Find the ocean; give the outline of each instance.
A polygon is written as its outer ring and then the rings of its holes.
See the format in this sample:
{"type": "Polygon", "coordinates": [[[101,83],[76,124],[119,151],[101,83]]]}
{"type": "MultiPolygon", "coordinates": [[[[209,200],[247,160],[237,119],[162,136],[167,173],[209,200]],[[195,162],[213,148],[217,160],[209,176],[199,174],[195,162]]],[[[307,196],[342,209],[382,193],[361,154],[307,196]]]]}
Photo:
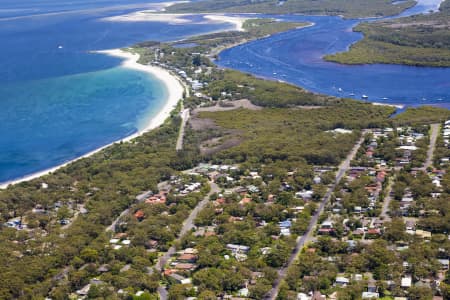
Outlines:
{"type": "MultiPolygon", "coordinates": [[[[121,59],[89,52],[128,46],[146,40],[169,41],[203,33],[232,28],[232,24],[205,24],[200,17],[188,17],[194,22],[180,25],[157,22],[110,22],[104,18],[160,7],[157,1],[141,0],[48,0],[20,2],[11,0],[3,0],[0,6],[0,58],[0,182],[6,182],[57,166],[136,132],[161,109],[167,97],[165,86],[149,74],[120,67],[121,59]]],[[[344,20],[338,17],[314,16],[266,16],[280,19],[313,22],[315,26],[279,34],[225,50],[220,54],[219,65],[254,74],[266,78],[290,82],[315,92],[341,97],[359,98],[365,93],[370,101],[413,106],[427,104],[450,108],[450,68],[423,68],[389,65],[372,65],[346,66],[322,61],[322,55],[344,50],[361,38],[361,34],[352,32],[352,27],[362,20],[344,20]]],[[[418,5],[401,15],[416,14],[436,8],[441,0],[420,0],[418,5]]]]}
{"type": "Polygon", "coordinates": [[[180,25],[157,22],[116,22],[104,21],[106,17],[121,15],[136,11],[160,8],[158,1],[127,0],[97,1],[74,0],[17,1],[3,0],[0,6],[0,58],[0,182],[5,182],[59,165],[105,145],[133,134],[161,109],[167,97],[167,91],[164,85],[149,74],[120,67],[121,59],[99,54],[88,53],[91,51],[124,47],[141,41],[152,40],[164,41],[175,40],[200,33],[230,28],[231,24],[186,24],[180,25]]]}

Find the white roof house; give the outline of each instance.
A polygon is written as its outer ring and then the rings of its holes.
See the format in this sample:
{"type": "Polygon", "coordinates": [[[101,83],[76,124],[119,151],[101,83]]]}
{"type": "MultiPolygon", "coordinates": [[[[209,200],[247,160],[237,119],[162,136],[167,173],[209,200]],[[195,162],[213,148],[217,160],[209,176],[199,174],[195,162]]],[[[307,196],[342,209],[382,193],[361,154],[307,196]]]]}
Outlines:
{"type": "Polygon", "coordinates": [[[378,299],[379,297],[379,293],[373,292],[363,292],[362,295],[362,299],[378,299]]]}
{"type": "Polygon", "coordinates": [[[410,277],[403,277],[401,280],[401,287],[404,288],[408,288],[412,286],[412,278],[410,277]]]}

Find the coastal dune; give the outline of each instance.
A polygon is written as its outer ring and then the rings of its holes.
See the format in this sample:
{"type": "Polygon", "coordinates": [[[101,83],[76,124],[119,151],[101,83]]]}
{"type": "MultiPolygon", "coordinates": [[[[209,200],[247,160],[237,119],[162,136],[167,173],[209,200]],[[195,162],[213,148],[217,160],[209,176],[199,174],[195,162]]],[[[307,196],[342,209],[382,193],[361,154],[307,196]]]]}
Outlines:
{"type": "Polygon", "coordinates": [[[147,123],[134,134],[114,142],[92,151],[82,156],[55,167],[39,172],[14,180],[2,183],[0,183],[0,189],[5,189],[9,185],[31,180],[51,173],[67,165],[80,159],[88,157],[117,142],[127,142],[149,131],[162,125],[169,116],[173,109],[177,106],[178,102],[182,99],[185,88],[179,79],[168,71],[162,68],[154,66],[138,64],[139,54],[124,51],[120,49],[114,49],[112,50],[95,51],[98,53],[118,57],[123,59],[121,66],[127,68],[147,73],[152,75],[164,84],[167,90],[167,98],[163,107],[156,116],[151,117],[147,123]]]}

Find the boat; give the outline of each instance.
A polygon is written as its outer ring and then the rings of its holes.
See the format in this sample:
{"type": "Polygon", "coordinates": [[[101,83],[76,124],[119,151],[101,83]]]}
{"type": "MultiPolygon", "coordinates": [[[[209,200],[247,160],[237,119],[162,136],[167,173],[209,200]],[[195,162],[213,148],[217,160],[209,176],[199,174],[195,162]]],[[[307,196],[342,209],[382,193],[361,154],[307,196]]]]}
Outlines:
{"type": "Polygon", "coordinates": [[[343,91],[342,88],[338,88],[338,91],[341,92],[343,91]]]}
{"type": "Polygon", "coordinates": [[[388,98],[387,97],[383,97],[382,100],[388,100],[388,98]]]}
{"type": "Polygon", "coordinates": [[[354,93],[350,93],[349,96],[355,96],[355,94],[354,93]]]}
{"type": "Polygon", "coordinates": [[[63,49],[63,46],[60,45],[59,44],[58,49],[63,49]]]}
{"type": "Polygon", "coordinates": [[[362,99],[368,99],[369,97],[367,95],[363,94],[362,97],[362,99]]]}

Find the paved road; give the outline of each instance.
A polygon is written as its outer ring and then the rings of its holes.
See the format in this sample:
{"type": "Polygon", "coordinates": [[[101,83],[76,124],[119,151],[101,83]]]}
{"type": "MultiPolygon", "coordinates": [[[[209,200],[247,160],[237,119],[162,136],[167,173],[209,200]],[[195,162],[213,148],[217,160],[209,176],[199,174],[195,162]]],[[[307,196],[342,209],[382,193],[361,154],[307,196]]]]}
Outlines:
{"type": "MultiPolygon", "coordinates": [[[[205,196],[203,200],[199,202],[195,208],[193,209],[188,218],[184,221],[183,226],[175,242],[179,242],[183,236],[191,230],[194,226],[194,221],[200,211],[206,206],[209,201],[209,197],[214,193],[220,192],[220,188],[213,182],[209,182],[211,189],[209,193],[205,196]]],[[[169,250],[163,254],[165,255],[160,256],[155,266],[155,268],[158,272],[162,271],[164,266],[168,261],[172,255],[176,253],[176,248],[173,246],[168,249],[169,250]]],[[[167,291],[165,287],[158,287],[158,293],[161,300],[167,299],[167,291]]],[[[153,272],[149,269],[149,273],[153,272]]]]}
{"type": "Polygon", "coordinates": [[[427,168],[432,166],[434,153],[437,138],[439,133],[440,125],[441,124],[432,124],[431,127],[430,140],[430,144],[427,153],[427,158],[424,164],[424,165],[423,169],[426,170],[427,168]]]}
{"type": "Polygon", "coordinates": [[[183,149],[183,141],[184,137],[185,129],[186,124],[190,116],[190,111],[189,109],[185,109],[180,113],[182,120],[179,131],[179,133],[176,145],[176,151],[179,151],[183,149]]]}
{"type": "Polygon", "coordinates": [[[392,189],[394,182],[395,184],[396,177],[394,174],[389,180],[389,182],[386,188],[384,202],[383,200],[383,205],[380,217],[383,217],[384,220],[389,221],[391,220],[390,216],[386,213],[389,211],[389,206],[392,199],[391,194],[392,189]]]}
{"type": "Polygon", "coordinates": [[[297,239],[297,243],[295,248],[286,266],[278,271],[278,277],[275,281],[272,288],[269,292],[264,299],[271,300],[275,300],[278,294],[281,282],[283,281],[287,274],[288,269],[295,261],[297,257],[304,245],[310,241],[313,237],[314,228],[317,224],[318,220],[330,198],[334,190],[341,180],[350,166],[350,163],[356,154],[364,139],[365,131],[364,131],[361,138],[354,146],[352,150],[347,157],[341,164],[338,169],[336,176],[335,182],[328,189],[318,209],[311,219],[309,225],[305,234],[297,239]]]}
{"type": "Polygon", "coordinates": [[[114,229],[118,221],[125,215],[129,213],[130,209],[128,208],[123,211],[122,212],[113,222],[112,224],[105,229],[105,232],[114,231],[114,229]]]}

